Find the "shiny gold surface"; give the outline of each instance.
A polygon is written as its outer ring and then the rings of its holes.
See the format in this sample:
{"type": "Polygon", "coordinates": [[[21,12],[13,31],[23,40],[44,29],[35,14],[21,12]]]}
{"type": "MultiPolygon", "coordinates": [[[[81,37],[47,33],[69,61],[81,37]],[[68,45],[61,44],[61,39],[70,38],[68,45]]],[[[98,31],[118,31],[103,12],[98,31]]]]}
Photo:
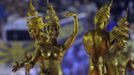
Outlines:
{"type": "Polygon", "coordinates": [[[88,54],[90,55],[90,68],[89,75],[103,75],[103,74],[105,71],[104,63],[104,59],[103,57],[107,52],[110,45],[110,39],[109,34],[110,33],[106,32],[106,28],[109,22],[110,15],[110,11],[112,3],[112,0],[111,3],[109,5],[105,5],[105,6],[100,8],[97,12],[94,19],[95,27],[96,28],[92,31],[87,32],[84,36],[83,39],[84,45],[88,54]]]}
{"type": "Polygon", "coordinates": [[[46,22],[43,22],[42,17],[38,16],[38,13],[35,12],[37,12],[32,4],[32,0],[30,2],[30,8],[28,12],[28,20],[27,25],[29,29],[29,33],[31,37],[35,40],[36,51],[37,51],[35,56],[33,56],[26,54],[26,60],[24,62],[20,63],[16,62],[18,63],[13,67],[13,70],[14,72],[23,67],[25,67],[26,71],[27,71],[26,74],[29,75],[30,68],[31,69],[36,63],[37,61],[40,65],[40,75],[63,75],[61,68],[61,61],[63,58],[64,54],[71,46],[75,40],[78,33],[78,21],[77,14],[73,12],[66,13],[65,15],[66,17],[73,16],[74,18],[74,28],[73,32],[70,36],[66,41],[64,44],[58,44],[57,42],[57,38],[59,34],[60,24],[59,25],[59,20],[54,10],[52,5],[48,3],[47,6],[48,7],[47,14],[45,17],[46,22]],[[32,14],[35,13],[37,14],[32,14]]]}
{"type": "Polygon", "coordinates": [[[107,67],[107,74],[110,75],[127,75],[127,70],[125,70],[129,67],[128,64],[132,64],[133,63],[130,61],[134,61],[130,59],[132,58],[130,53],[133,51],[129,51],[129,48],[127,48],[128,44],[129,36],[129,28],[127,20],[127,17],[123,17],[119,20],[118,24],[113,30],[110,34],[111,36],[112,41],[111,41],[112,43],[110,47],[109,46],[109,50],[108,52],[105,56],[105,58],[104,56],[105,64],[107,67]]]}
{"type": "Polygon", "coordinates": [[[124,17],[119,20],[118,25],[111,31],[113,32],[108,32],[107,33],[106,28],[108,25],[110,17],[110,11],[112,4],[112,0],[110,4],[111,5],[106,5],[98,10],[95,16],[94,21],[95,25],[95,29],[86,33],[83,38],[83,42],[87,53],[89,54],[90,58],[90,66],[89,75],[126,75],[126,70],[129,65],[127,64],[132,64],[129,66],[133,67],[133,60],[129,59],[132,58],[130,52],[126,48],[129,37],[129,29],[127,19],[127,17],[124,17]]]}

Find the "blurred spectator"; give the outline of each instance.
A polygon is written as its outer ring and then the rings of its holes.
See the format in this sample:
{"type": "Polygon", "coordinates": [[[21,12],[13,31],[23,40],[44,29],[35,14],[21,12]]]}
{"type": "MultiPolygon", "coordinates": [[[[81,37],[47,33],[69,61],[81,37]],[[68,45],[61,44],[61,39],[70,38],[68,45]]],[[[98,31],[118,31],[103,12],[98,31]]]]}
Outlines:
{"type": "MultiPolygon", "coordinates": [[[[89,26],[93,26],[93,19],[95,14],[97,10],[105,4],[109,3],[112,0],[50,0],[50,1],[54,7],[56,11],[58,16],[59,16],[61,20],[63,17],[64,12],[69,11],[74,11],[78,13],[86,13],[88,18],[89,26]]],[[[0,0],[0,35],[1,37],[2,27],[4,25],[16,25],[16,27],[19,26],[26,26],[26,14],[28,7],[29,0],[0,0]]],[[[77,48],[77,46],[70,48],[70,49],[66,54],[64,59],[63,60],[63,68],[64,68],[63,72],[66,73],[63,75],[87,75],[85,74],[88,70],[89,62],[88,58],[85,53],[82,45],[80,43],[77,48]],[[81,68],[77,68],[80,66],[81,66],[81,68]],[[83,71],[87,70],[86,71],[86,72],[83,71]],[[78,71],[78,73],[75,72],[78,71]]],[[[130,38],[133,39],[134,39],[134,4],[134,0],[114,0],[112,7],[111,14],[111,24],[114,25],[118,25],[116,24],[115,24],[122,15],[127,8],[129,8],[129,21],[131,22],[130,29],[130,38]]],[[[33,0],[33,4],[39,12],[39,13],[43,14],[45,13],[47,8],[46,5],[46,0],[33,0]]],[[[108,30],[110,31],[110,27],[112,30],[112,26],[111,28],[110,26],[108,30]]]]}
{"type": "Polygon", "coordinates": [[[7,11],[3,2],[1,0],[0,2],[0,24],[2,24],[6,22],[7,15],[7,11]]]}
{"type": "Polygon", "coordinates": [[[83,0],[83,3],[81,5],[79,10],[82,12],[86,12],[89,18],[91,18],[91,17],[93,14],[94,13],[97,11],[97,7],[95,3],[96,2],[94,2],[90,0],[83,0]]]}
{"type": "MultiPolygon", "coordinates": [[[[110,2],[110,0],[107,1],[103,0],[99,1],[101,0],[72,0],[74,1],[70,0],[60,0],[56,1],[54,0],[50,0],[51,4],[52,2],[54,6],[56,10],[56,11],[60,18],[63,18],[63,13],[67,10],[71,11],[75,11],[79,13],[84,12],[86,12],[88,15],[89,20],[92,22],[93,16],[97,10],[99,8],[105,4],[110,2]]],[[[26,15],[27,6],[29,1],[30,0],[1,0],[0,3],[0,24],[6,23],[6,21],[8,22],[12,22],[17,19],[21,17],[25,17],[26,15]],[[1,19],[2,17],[2,21],[1,19]]],[[[117,18],[121,16],[120,13],[121,15],[123,11],[127,9],[125,8],[129,8],[131,16],[132,15],[134,14],[132,13],[134,8],[134,1],[132,0],[125,0],[119,1],[121,0],[115,0],[117,1],[114,0],[114,2],[112,8],[111,14],[114,16],[112,16],[116,21],[117,19],[117,18]]],[[[46,2],[43,0],[33,0],[34,3],[33,3],[35,7],[39,10],[39,12],[44,14],[46,9],[46,2]]]]}
{"type": "Polygon", "coordinates": [[[25,12],[26,12],[27,5],[26,2],[24,0],[19,0],[19,1],[18,0],[15,1],[15,0],[14,0],[14,3],[13,2],[9,2],[9,5],[7,7],[10,10],[8,12],[9,13],[9,17],[7,17],[7,23],[11,23],[17,20],[17,19],[23,18],[23,17],[26,17],[26,13],[25,12]],[[15,4],[15,5],[12,5],[12,4],[15,4]],[[10,4],[11,4],[11,5],[10,4]]]}
{"type": "Polygon", "coordinates": [[[130,36],[131,40],[134,40],[134,23],[131,23],[130,26],[130,36]]]}

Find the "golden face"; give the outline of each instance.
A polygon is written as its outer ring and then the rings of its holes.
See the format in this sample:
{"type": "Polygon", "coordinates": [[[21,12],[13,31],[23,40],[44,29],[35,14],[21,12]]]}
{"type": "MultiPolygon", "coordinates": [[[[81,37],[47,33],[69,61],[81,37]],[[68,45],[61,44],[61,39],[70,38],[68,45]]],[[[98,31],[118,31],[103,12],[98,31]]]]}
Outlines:
{"type": "Polygon", "coordinates": [[[56,25],[50,25],[50,27],[49,25],[47,29],[49,37],[52,39],[56,39],[58,37],[59,33],[59,27],[56,25]]]}
{"type": "Polygon", "coordinates": [[[38,36],[39,32],[39,30],[37,29],[33,29],[29,28],[29,33],[31,38],[34,38],[38,36]]]}
{"type": "Polygon", "coordinates": [[[38,36],[40,34],[39,31],[44,28],[44,24],[42,19],[39,15],[39,17],[32,18],[28,24],[29,29],[29,33],[32,38],[34,38],[38,36]]]}

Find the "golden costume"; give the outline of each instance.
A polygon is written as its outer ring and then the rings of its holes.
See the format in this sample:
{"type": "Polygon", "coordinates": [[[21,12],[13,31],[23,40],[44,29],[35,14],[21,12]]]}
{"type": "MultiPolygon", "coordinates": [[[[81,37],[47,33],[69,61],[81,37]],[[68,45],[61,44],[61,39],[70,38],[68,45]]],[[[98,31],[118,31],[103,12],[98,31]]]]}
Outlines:
{"type": "Polygon", "coordinates": [[[127,67],[131,67],[133,70],[133,65],[134,61],[133,60],[132,53],[128,50],[126,49],[127,43],[129,39],[129,28],[127,20],[127,17],[122,17],[119,21],[117,26],[113,28],[114,29],[110,32],[107,32],[106,29],[109,22],[110,14],[110,9],[112,4],[112,0],[110,4],[111,5],[106,5],[98,10],[97,12],[94,20],[95,24],[96,25],[94,30],[86,33],[83,38],[84,45],[88,54],[90,55],[90,68],[89,75],[126,75],[126,71],[127,67]]]}
{"type": "Polygon", "coordinates": [[[83,41],[86,51],[90,56],[90,68],[89,75],[103,75],[105,71],[105,67],[102,65],[104,65],[103,62],[104,64],[103,58],[106,53],[107,53],[110,43],[109,32],[106,31],[106,28],[108,24],[110,16],[110,10],[112,5],[112,1],[109,5],[106,5],[98,10],[95,17],[94,21],[95,25],[95,29],[92,31],[87,32],[84,36],[83,39],[83,41]]]}
{"type": "MultiPolygon", "coordinates": [[[[35,56],[26,56],[27,60],[23,62],[20,65],[17,61],[17,65],[15,65],[13,71],[17,71],[20,68],[25,66],[26,70],[29,71],[35,64],[37,61],[40,65],[40,75],[63,75],[61,68],[61,62],[66,51],[71,47],[75,40],[78,33],[78,19],[76,13],[72,12],[66,13],[65,15],[66,17],[73,16],[74,18],[74,27],[73,32],[67,40],[63,45],[57,43],[57,38],[59,34],[60,25],[59,23],[59,19],[56,14],[54,10],[52,5],[48,2],[47,5],[48,9],[47,11],[47,15],[45,17],[45,21],[44,23],[41,16],[38,16],[38,12],[37,12],[32,4],[32,0],[30,2],[30,8],[28,12],[28,21],[27,25],[29,28],[29,33],[31,37],[35,40],[36,51],[37,51],[35,56]]],[[[26,73],[29,74],[29,72],[26,73]]]]}

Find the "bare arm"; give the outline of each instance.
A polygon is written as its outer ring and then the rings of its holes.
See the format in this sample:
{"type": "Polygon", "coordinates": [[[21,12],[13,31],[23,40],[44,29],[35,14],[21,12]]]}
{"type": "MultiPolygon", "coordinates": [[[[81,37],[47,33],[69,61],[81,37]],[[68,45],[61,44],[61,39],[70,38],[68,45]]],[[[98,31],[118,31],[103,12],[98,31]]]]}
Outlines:
{"type": "Polygon", "coordinates": [[[23,62],[19,64],[17,61],[15,67],[14,65],[12,71],[15,72],[19,69],[23,67],[27,67],[28,65],[28,68],[32,68],[33,67],[40,56],[40,50],[38,50],[35,57],[32,59],[32,56],[27,56],[26,54],[26,61],[23,62]]]}
{"type": "Polygon", "coordinates": [[[33,67],[35,64],[38,60],[41,55],[41,51],[39,50],[37,50],[37,52],[35,56],[30,62],[30,65],[31,63],[33,67]]]}
{"type": "Polygon", "coordinates": [[[64,50],[66,50],[70,48],[70,45],[71,47],[74,42],[77,36],[78,32],[78,16],[77,15],[73,13],[70,13],[66,16],[73,16],[74,18],[74,27],[73,32],[69,38],[67,40],[64,45],[64,50]]]}

